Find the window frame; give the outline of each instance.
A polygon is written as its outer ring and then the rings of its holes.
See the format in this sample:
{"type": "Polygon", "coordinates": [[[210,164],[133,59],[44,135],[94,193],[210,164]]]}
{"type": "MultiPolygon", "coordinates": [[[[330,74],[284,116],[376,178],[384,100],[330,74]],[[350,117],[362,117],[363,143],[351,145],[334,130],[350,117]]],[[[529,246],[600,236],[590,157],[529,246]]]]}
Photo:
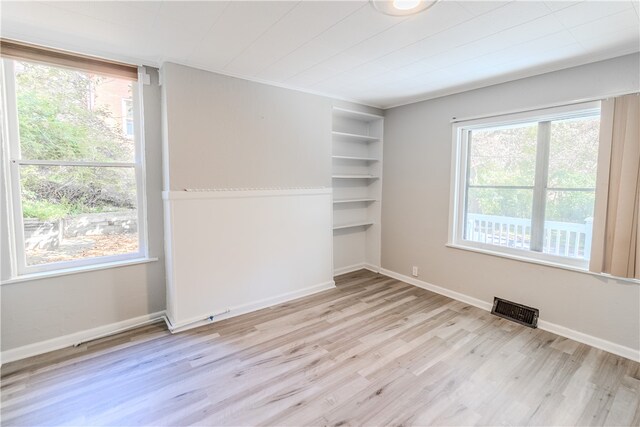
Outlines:
{"type": "MultiPolygon", "coordinates": [[[[588,269],[588,260],[544,253],[528,249],[512,248],[464,239],[465,213],[469,158],[469,133],[474,130],[536,122],[541,123],[575,118],[588,117],[600,114],[600,100],[562,106],[480,118],[452,122],[452,138],[453,144],[452,157],[449,229],[447,246],[495,255],[531,261],[556,266],[564,266],[584,270],[588,269]]],[[[536,233],[544,232],[545,203],[535,200],[546,197],[549,157],[549,137],[538,134],[536,156],[531,224],[532,242],[534,233],[534,222],[536,226],[536,233]]]]}
{"type": "MultiPolygon", "coordinates": [[[[121,262],[129,262],[135,260],[148,259],[148,238],[146,210],[146,175],[144,142],[143,105],[142,95],[143,87],[142,79],[132,80],[132,97],[135,157],[133,162],[54,161],[42,160],[29,160],[21,158],[14,65],[20,59],[2,58],[0,74],[4,88],[1,101],[5,114],[3,119],[6,126],[7,143],[3,145],[3,163],[7,208],[7,216],[11,251],[9,257],[12,278],[41,273],[65,271],[121,262]],[[136,181],[138,244],[138,252],[47,263],[29,266],[26,261],[21,192],[20,169],[24,165],[106,167],[119,167],[133,169],[136,181]]],[[[49,66],[60,67],[60,65],[44,63],[49,66]]],[[[87,72],[79,67],[79,71],[87,72]]]]}

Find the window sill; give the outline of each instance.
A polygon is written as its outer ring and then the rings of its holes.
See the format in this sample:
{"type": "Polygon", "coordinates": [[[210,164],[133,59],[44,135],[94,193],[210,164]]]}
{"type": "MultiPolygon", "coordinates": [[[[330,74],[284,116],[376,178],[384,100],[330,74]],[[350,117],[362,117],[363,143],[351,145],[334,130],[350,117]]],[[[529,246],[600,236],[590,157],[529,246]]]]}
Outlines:
{"type": "Polygon", "coordinates": [[[127,266],[154,262],[158,261],[158,258],[135,258],[137,259],[132,259],[92,265],[63,269],[59,270],[34,273],[22,275],[2,281],[0,285],[6,285],[55,277],[94,271],[123,267],[127,266]]]}
{"type": "Polygon", "coordinates": [[[542,260],[509,254],[485,249],[467,246],[455,243],[447,243],[445,246],[450,248],[469,251],[513,260],[555,268],[595,276],[600,278],[614,280],[627,283],[640,284],[640,280],[628,278],[618,277],[603,273],[595,273],[583,268],[564,264],[556,263],[550,261],[542,260]]]}

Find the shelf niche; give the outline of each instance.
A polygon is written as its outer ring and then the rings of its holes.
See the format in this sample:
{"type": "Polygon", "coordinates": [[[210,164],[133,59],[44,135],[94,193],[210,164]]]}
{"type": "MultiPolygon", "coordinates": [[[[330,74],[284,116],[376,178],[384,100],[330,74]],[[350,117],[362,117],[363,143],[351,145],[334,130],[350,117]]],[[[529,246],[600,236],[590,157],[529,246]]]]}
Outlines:
{"type": "Polygon", "coordinates": [[[338,274],[359,269],[365,266],[376,269],[380,267],[380,245],[381,235],[380,231],[382,175],[383,116],[338,107],[334,107],[332,118],[332,155],[334,272],[338,274]]]}

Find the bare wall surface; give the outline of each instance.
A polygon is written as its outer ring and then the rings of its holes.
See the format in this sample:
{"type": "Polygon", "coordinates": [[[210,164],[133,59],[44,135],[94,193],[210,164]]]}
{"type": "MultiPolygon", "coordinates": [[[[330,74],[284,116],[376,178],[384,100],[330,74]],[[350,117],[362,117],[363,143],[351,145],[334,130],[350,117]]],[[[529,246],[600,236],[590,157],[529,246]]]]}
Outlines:
{"type": "Polygon", "coordinates": [[[228,188],[331,187],[330,180],[331,99],[226,76],[166,62],[162,69],[168,160],[169,190],[228,188]]]}
{"type": "Polygon", "coordinates": [[[640,56],[635,54],[485,88],[386,110],[385,120],[384,173],[382,216],[382,267],[409,276],[414,265],[421,269],[418,279],[489,302],[498,296],[540,308],[541,319],[634,349],[640,349],[640,285],[616,280],[446,247],[448,237],[451,159],[453,145],[450,119],[534,108],[544,105],[638,90],[640,86],[640,56]]]}
{"type": "MultiPolygon", "coordinates": [[[[164,274],[162,182],[160,103],[160,93],[157,70],[148,69],[152,84],[144,87],[144,112],[147,185],[147,210],[150,257],[158,257],[160,261],[123,267],[2,285],[0,289],[1,303],[1,347],[2,351],[118,322],[164,310],[165,306],[165,281],[164,274]]],[[[6,221],[2,221],[2,277],[6,279],[7,263],[6,221]]]]}

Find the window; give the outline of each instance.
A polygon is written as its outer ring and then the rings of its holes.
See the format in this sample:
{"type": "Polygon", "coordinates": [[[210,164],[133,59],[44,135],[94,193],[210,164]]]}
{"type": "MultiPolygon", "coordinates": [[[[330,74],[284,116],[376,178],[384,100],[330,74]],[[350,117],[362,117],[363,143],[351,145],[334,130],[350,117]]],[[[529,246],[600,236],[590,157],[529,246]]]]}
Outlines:
{"type": "Polygon", "coordinates": [[[138,82],[132,79],[85,71],[81,69],[16,59],[4,59],[2,63],[5,92],[4,120],[9,130],[8,147],[2,147],[9,159],[8,178],[13,217],[15,266],[17,275],[146,257],[146,239],[144,215],[144,173],[141,144],[133,129],[138,101],[138,82]],[[124,118],[127,124],[125,134],[122,127],[124,118]],[[123,119],[124,104],[128,111],[123,119]]]}
{"type": "Polygon", "coordinates": [[[590,253],[594,205],[600,117],[598,102],[534,112],[456,123],[454,129],[456,151],[455,166],[455,182],[452,196],[454,217],[450,241],[454,245],[467,247],[586,268],[590,253]]]}
{"type": "Polygon", "coordinates": [[[128,138],[134,138],[134,130],[133,107],[133,100],[129,97],[122,99],[122,107],[123,129],[124,134],[128,138]]]}

